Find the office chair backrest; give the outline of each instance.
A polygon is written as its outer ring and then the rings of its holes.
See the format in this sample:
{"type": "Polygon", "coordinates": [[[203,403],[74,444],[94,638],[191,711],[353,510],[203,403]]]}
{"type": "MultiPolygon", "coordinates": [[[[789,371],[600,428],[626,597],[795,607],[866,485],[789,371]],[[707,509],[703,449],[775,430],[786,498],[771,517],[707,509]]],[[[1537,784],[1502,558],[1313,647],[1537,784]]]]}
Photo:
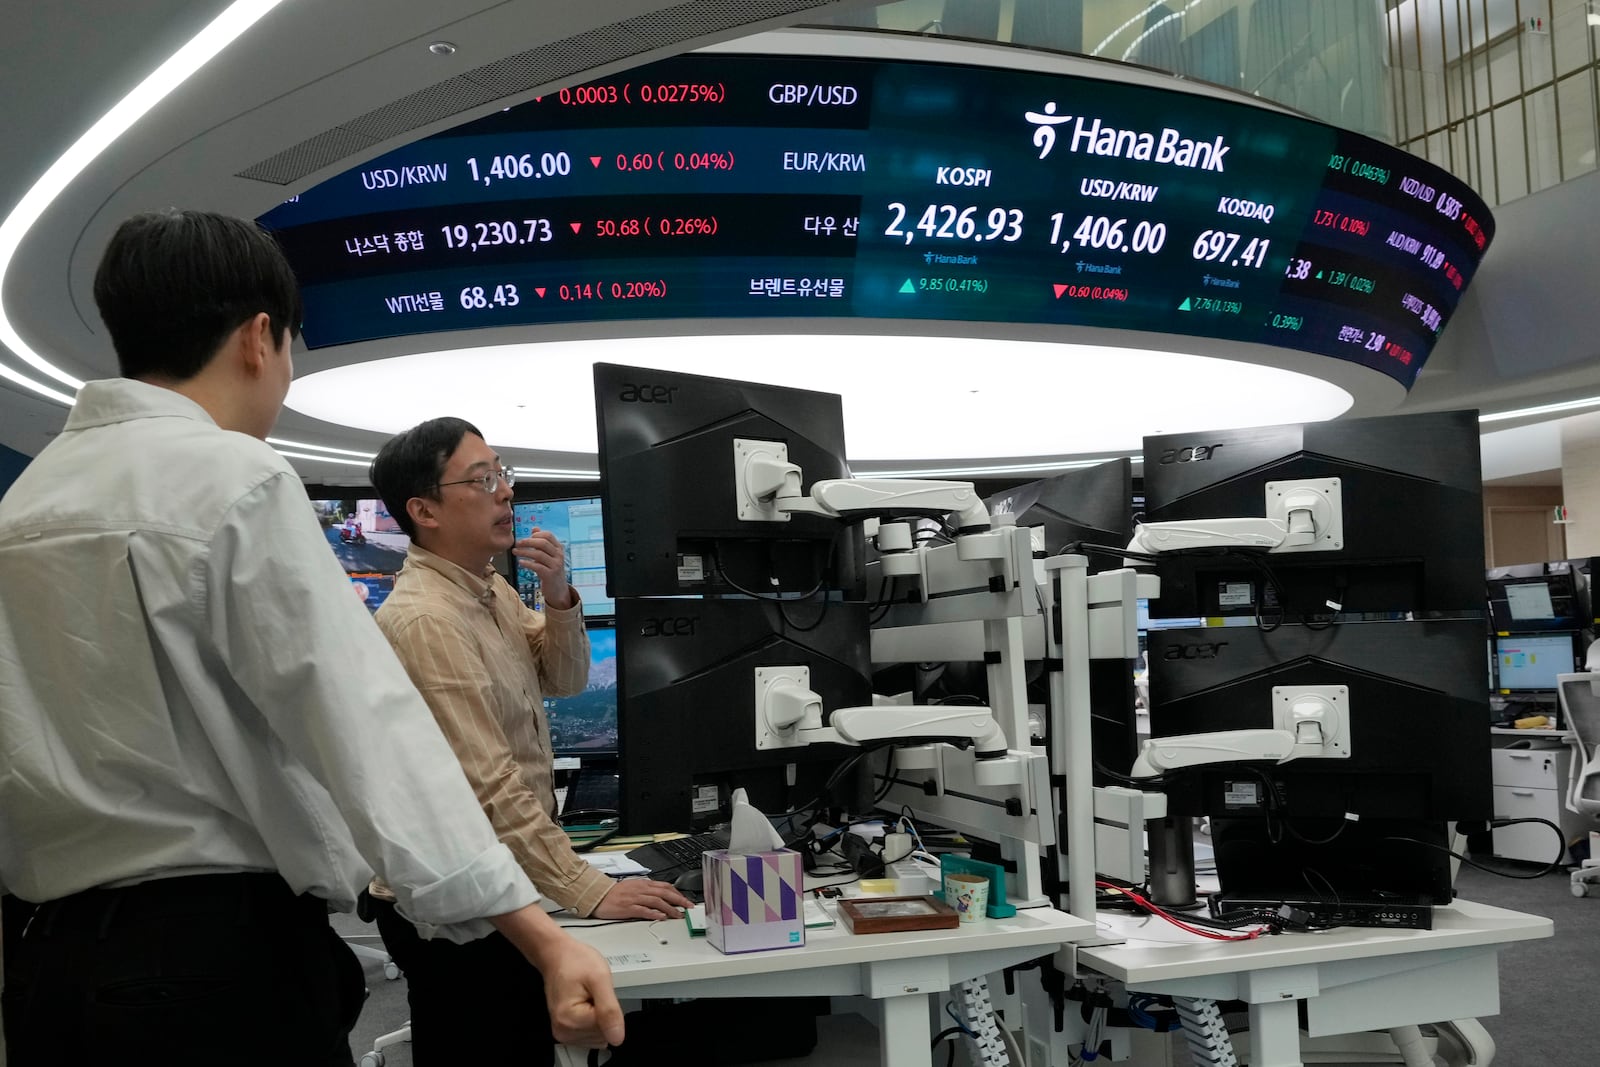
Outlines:
{"type": "Polygon", "coordinates": [[[1563,724],[1572,732],[1573,763],[1567,801],[1569,810],[1600,818],[1600,759],[1597,755],[1597,748],[1600,744],[1600,694],[1597,690],[1600,675],[1588,673],[1558,675],[1558,697],[1563,724]]]}

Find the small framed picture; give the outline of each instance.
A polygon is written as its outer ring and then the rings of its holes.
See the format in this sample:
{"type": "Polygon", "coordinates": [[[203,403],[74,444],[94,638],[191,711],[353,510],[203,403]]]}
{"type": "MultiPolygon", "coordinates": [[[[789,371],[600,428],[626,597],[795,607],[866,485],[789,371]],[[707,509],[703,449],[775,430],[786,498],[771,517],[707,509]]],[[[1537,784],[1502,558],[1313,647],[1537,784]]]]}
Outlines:
{"type": "Polygon", "coordinates": [[[912,897],[865,897],[841,898],[838,902],[838,912],[851,932],[861,934],[955,928],[960,924],[956,911],[937,896],[912,897]]]}

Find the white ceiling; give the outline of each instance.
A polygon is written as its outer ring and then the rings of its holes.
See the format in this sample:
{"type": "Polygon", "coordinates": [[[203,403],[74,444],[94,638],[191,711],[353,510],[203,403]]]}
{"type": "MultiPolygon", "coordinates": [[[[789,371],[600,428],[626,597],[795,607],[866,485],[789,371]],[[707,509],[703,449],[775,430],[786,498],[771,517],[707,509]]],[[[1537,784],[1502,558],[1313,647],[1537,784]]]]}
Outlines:
{"type": "MultiPolygon", "coordinates": [[[[74,378],[108,377],[116,368],[88,294],[98,252],[116,222],[134,212],[180,204],[254,217],[296,191],[408,140],[555,87],[543,85],[364,149],[290,187],[237,178],[237,172],[352,117],[487,62],[627,18],[675,7],[652,0],[594,0],[581,6],[518,0],[343,0],[338,4],[285,0],[93,159],[26,231],[0,285],[0,307],[25,344],[74,378]],[[433,56],[425,46],[443,38],[458,46],[454,56],[433,56]]],[[[1593,175],[1495,211],[1501,228],[1482,270],[1409,399],[1368,383],[1340,381],[1356,396],[1355,413],[1471,406],[1497,410],[1600,394],[1600,342],[1576,310],[1588,305],[1600,181],[1593,175]]],[[[228,6],[221,2],[63,0],[8,12],[6,58],[0,69],[0,218],[8,217],[39,177],[126,94],[228,6]]],[[[1170,348],[1294,366],[1329,362],[1299,354],[1143,335],[1067,334],[1059,329],[935,325],[927,332],[975,339],[979,331],[1019,341],[1080,341],[1170,348]]],[[[0,443],[33,455],[61,425],[66,409],[0,377],[0,443]]],[[[1559,443],[1552,453],[1546,431],[1486,436],[1486,477],[1559,481],[1559,443]]],[[[616,337],[605,358],[628,362],[628,332],[683,334],[684,324],[635,324],[626,331],[588,327],[479,331],[473,345],[616,337]]],[[[376,342],[299,356],[302,375],[374,358],[405,356],[463,344],[457,335],[376,342]]],[[[276,429],[281,439],[370,453],[384,435],[290,411],[276,429]]],[[[999,62],[991,48],[872,35],[871,47],[904,56],[999,62]]],[[[592,456],[533,447],[508,452],[521,467],[592,469],[592,456]]],[[[1066,382],[1047,364],[1032,374],[1024,362],[995,384],[1038,392],[1066,382]]],[[[358,466],[295,458],[308,481],[360,483],[358,466]]],[[[21,359],[23,345],[0,345],[0,365],[61,391],[64,387],[21,359]]],[[[791,34],[776,47],[835,49],[839,38],[791,34]]],[[[784,333],[792,323],[716,324],[714,332],[784,333]]],[[[1137,389],[1091,402],[1131,412],[1142,401],[1137,389]]],[[[807,325],[806,330],[876,332],[871,324],[807,325]]],[[[818,377],[811,386],[841,392],[843,384],[818,377]]],[[[658,46],[639,58],[656,58],[675,49],[658,46]]],[[[1072,397],[1059,387],[1066,418],[1072,397]]],[[[587,408],[587,392],[570,403],[587,408]]],[[[730,37],[722,31],[693,43],[730,37]]],[[[589,68],[596,75],[621,65],[589,68]]]]}

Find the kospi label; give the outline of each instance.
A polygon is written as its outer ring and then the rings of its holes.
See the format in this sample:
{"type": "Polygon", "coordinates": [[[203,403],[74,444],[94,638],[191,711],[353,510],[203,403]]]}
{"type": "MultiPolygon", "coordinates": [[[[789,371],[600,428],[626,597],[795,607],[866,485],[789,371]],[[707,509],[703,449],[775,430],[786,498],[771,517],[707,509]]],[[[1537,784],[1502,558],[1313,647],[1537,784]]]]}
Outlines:
{"type": "Polygon", "coordinates": [[[836,85],[784,83],[774,83],[769,88],[769,100],[776,104],[810,106],[852,106],[859,100],[858,90],[852,85],[836,85]]]}

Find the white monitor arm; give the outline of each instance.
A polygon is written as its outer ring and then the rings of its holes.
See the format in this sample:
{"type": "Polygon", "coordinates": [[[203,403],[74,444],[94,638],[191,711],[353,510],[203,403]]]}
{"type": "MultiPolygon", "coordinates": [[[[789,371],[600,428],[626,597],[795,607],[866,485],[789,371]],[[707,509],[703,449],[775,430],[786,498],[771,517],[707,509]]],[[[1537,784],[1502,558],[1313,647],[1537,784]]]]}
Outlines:
{"type": "Polygon", "coordinates": [[[1339,479],[1305,479],[1296,481],[1268,482],[1265,487],[1265,517],[1195,519],[1141,524],[1136,528],[1128,550],[1151,554],[1197,548],[1244,547],[1264,549],[1270,553],[1335,551],[1343,548],[1342,501],[1339,479]]]}
{"type": "Polygon", "coordinates": [[[959,532],[990,529],[988,509],[970,482],[893,479],[830,479],[814,482],[808,494],[802,491],[802,469],[787,461],[787,447],[781,442],[739,439],[733,443],[739,520],[786,522],[792,513],[811,514],[844,520],[914,513],[955,516],[959,532]]]}
{"type": "Polygon", "coordinates": [[[1280,763],[1299,758],[1348,758],[1350,754],[1348,692],[1345,686],[1274,686],[1272,700],[1274,727],[1154,738],[1145,741],[1130,773],[1133,778],[1153,777],[1164,771],[1205,764],[1270,759],[1280,763]]]}
{"type": "Polygon", "coordinates": [[[1006,736],[989,707],[968,705],[879,705],[833,709],[825,726],[823,699],[809,688],[809,668],[801,666],[773,666],[754,669],[756,748],[760,750],[800,747],[818,743],[857,745],[898,739],[972,742],[975,750],[977,780],[982,784],[1005,784],[1013,781],[1006,736]]]}

